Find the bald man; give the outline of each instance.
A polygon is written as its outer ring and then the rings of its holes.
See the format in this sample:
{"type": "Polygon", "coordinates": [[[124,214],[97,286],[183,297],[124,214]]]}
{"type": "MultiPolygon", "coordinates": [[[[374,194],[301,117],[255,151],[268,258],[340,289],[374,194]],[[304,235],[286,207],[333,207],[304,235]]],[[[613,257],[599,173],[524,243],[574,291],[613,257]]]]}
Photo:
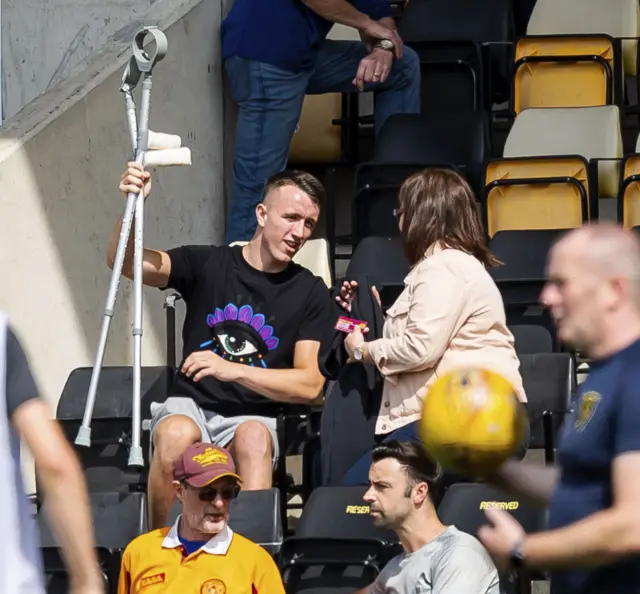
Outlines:
{"type": "Polygon", "coordinates": [[[592,359],[589,377],[579,388],[574,411],[566,419],[558,450],[558,468],[535,466],[513,461],[506,463],[494,479],[501,485],[549,509],[548,530],[530,535],[506,512],[495,510],[486,513],[491,525],[480,529],[479,537],[500,568],[519,566],[551,569],[551,592],[559,594],[629,594],[640,591],[640,240],[631,232],[612,224],[600,223],[586,226],[564,236],[552,249],[548,264],[548,279],[540,300],[551,310],[561,340],[592,359]]]}
{"type": "MultiPolygon", "coordinates": [[[[316,178],[305,172],[285,171],[267,180],[262,202],[256,207],[257,231],[246,246],[184,246],[165,251],[144,249],[143,282],[148,286],[179,291],[187,308],[183,331],[183,359],[178,368],[171,395],[164,403],[152,403],[151,431],[154,449],[149,477],[150,529],[164,528],[174,497],[172,481],[173,462],[194,442],[208,442],[231,449],[246,490],[271,488],[273,464],[278,455],[276,421],[280,403],[313,403],[318,397],[325,383],[318,367],[318,355],[321,337],[333,320],[333,302],[323,280],[291,261],[313,232],[318,220],[324,189],[316,178]]],[[[151,187],[150,175],[131,162],[121,178],[120,189],[123,193],[144,191],[148,197],[151,187]]],[[[117,221],[109,245],[109,265],[113,266],[121,224],[117,221]]],[[[133,278],[133,249],[130,241],[122,274],[133,278]]]]}

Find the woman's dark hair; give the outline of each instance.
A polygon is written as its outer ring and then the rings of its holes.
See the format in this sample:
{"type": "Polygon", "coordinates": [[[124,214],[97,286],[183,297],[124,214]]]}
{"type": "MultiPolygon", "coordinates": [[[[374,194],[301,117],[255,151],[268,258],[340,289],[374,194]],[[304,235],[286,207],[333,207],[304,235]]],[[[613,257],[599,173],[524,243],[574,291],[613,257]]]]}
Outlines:
{"type": "Polygon", "coordinates": [[[440,241],[444,247],[462,250],[474,256],[487,267],[494,267],[502,264],[487,248],[484,231],[480,216],[479,209],[474,193],[467,181],[457,171],[441,168],[429,168],[412,175],[404,181],[399,192],[399,214],[404,216],[401,236],[405,255],[412,267],[424,257],[426,250],[440,241]]]}
{"type": "Polygon", "coordinates": [[[375,446],[372,452],[373,463],[390,458],[397,460],[406,473],[408,480],[406,497],[409,496],[414,486],[422,481],[427,483],[431,500],[435,502],[435,497],[439,494],[442,472],[439,464],[432,459],[421,444],[415,442],[391,440],[375,446]]]}

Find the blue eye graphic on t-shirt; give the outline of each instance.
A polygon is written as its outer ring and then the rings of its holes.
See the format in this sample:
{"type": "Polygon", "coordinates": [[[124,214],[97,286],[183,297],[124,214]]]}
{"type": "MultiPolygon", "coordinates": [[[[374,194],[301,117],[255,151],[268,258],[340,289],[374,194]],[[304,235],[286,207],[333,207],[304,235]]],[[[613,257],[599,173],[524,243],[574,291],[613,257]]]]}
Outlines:
{"type": "Polygon", "coordinates": [[[201,348],[212,346],[213,352],[228,360],[253,366],[260,365],[267,368],[264,358],[267,353],[277,348],[279,340],[274,334],[273,327],[267,324],[264,314],[254,314],[252,307],[248,304],[239,308],[233,304],[228,304],[224,309],[216,308],[213,314],[207,316],[207,325],[213,330],[213,339],[200,344],[201,348]]]}

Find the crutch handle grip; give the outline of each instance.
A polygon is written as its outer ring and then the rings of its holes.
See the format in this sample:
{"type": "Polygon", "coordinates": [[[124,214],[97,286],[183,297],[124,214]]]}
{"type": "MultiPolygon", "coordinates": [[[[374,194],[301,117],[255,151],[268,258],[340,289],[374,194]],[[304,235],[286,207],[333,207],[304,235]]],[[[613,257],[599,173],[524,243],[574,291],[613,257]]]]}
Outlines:
{"type": "Polygon", "coordinates": [[[175,149],[180,148],[182,145],[181,137],[179,135],[155,132],[150,130],[148,134],[148,150],[175,149]]]}
{"type": "Polygon", "coordinates": [[[133,42],[133,56],[138,68],[141,73],[150,73],[155,64],[163,59],[167,52],[168,48],[168,42],[166,36],[155,26],[149,26],[142,29],[136,33],[133,42]],[[145,49],[144,44],[147,35],[151,35],[155,42],[155,48],[149,48],[145,49]]]}
{"type": "Polygon", "coordinates": [[[187,147],[183,147],[174,149],[155,150],[147,151],[144,155],[144,163],[145,167],[160,167],[186,165],[191,165],[191,150],[187,147]]]}

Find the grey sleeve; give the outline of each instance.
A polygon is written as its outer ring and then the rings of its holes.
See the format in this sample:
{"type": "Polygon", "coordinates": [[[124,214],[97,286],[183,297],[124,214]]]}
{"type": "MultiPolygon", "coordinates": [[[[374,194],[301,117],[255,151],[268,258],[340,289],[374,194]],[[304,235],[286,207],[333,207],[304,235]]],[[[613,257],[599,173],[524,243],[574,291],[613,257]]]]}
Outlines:
{"type": "Polygon", "coordinates": [[[499,579],[497,570],[488,555],[476,550],[472,547],[457,545],[445,553],[433,568],[432,577],[432,594],[499,594],[499,579]]]}
{"type": "Polygon", "coordinates": [[[366,594],[386,594],[386,583],[396,564],[396,560],[392,559],[382,570],[378,575],[376,579],[366,590],[366,594]]]}
{"type": "Polygon", "coordinates": [[[11,329],[7,327],[6,342],[6,393],[7,415],[10,420],[19,406],[32,399],[38,398],[38,391],[35,382],[31,373],[28,361],[18,339],[11,329]]]}

